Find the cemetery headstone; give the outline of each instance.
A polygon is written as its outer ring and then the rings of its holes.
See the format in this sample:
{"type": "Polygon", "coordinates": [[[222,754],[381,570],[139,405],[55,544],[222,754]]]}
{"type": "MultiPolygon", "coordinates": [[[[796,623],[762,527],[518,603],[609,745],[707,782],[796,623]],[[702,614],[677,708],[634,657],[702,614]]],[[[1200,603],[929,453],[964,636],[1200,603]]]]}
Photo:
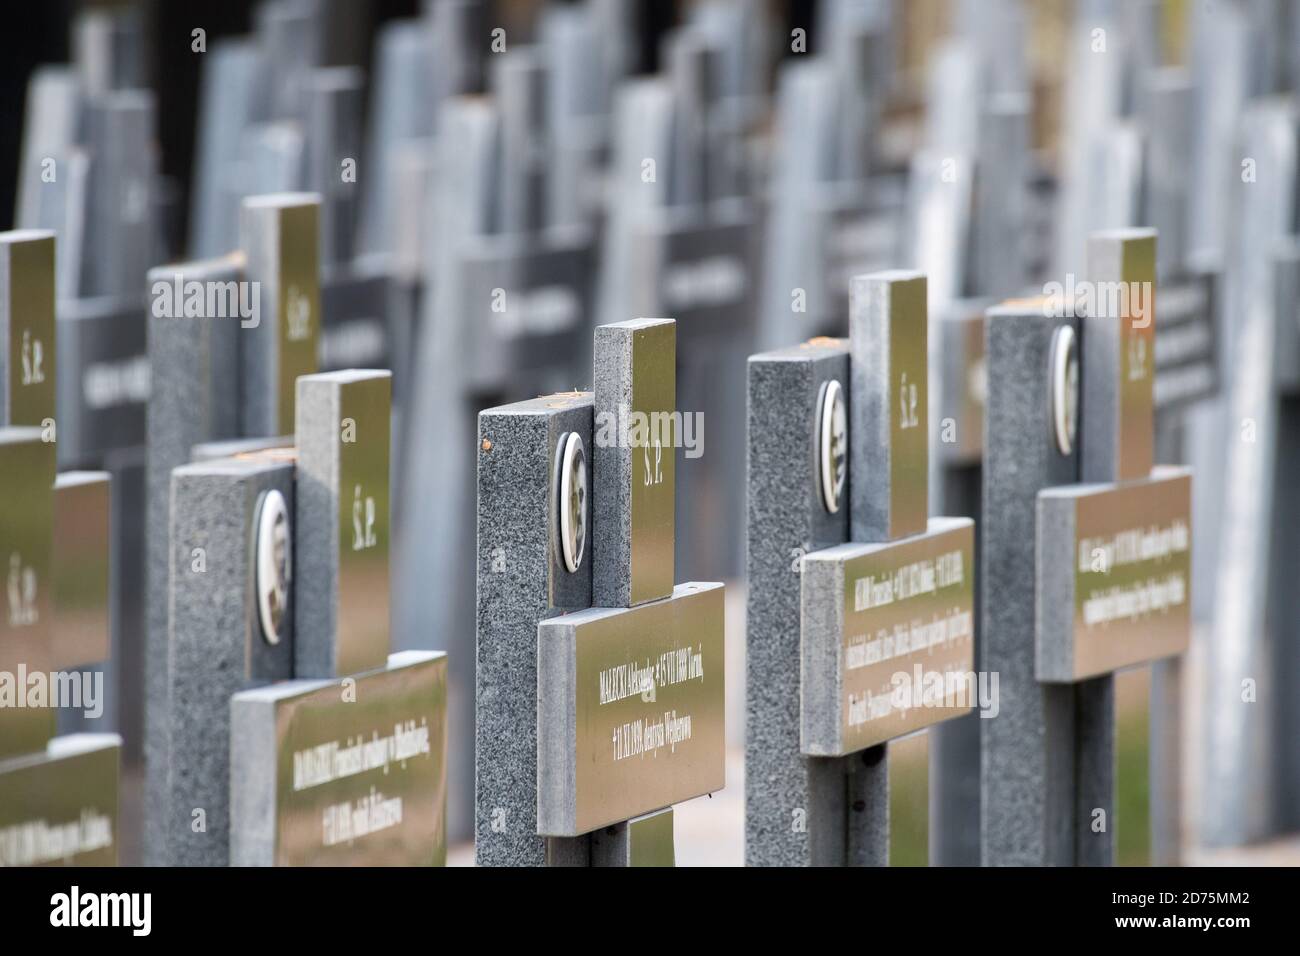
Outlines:
{"type": "Polygon", "coordinates": [[[636,819],[724,786],[723,585],[674,584],[672,530],[675,473],[668,455],[678,434],[673,382],[676,324],[671,320],[644,319],[598,327],[595,342],[596,393],[559,394],[483,411],[479,425],[476,857],[481,865],[626,865],[637,858],[638,833],[648,833],[653,861],[667,864],[671,818],[636,819]]]}
{"type": "Polygon", "coordinates": [[[974,701],[974,528],[970,518],[927,518],[927,307],[923,274],[886,271],[856,278],[851,288],[850,340],[822,339],[750,358],[749,419],[746,785],[746,862],[753,865],[880,865],[888,862],[888,771],[885,741],[968,712],[974,701]]]}
{"type": "Polygon", "coordinates": [[[171,862],[202,865],[439,864],[445,861],[445,654],[425,652],[390,657],[387,601],[389,373],[352,370],[299,377],[295,402],[296,426],[292,448],[281,439],[246,440],[199,448],[204,455],[233,452],[233,457],[212,457],[173,469],[169,643],[169,700],[187,703],[169,710],[171,765],[167,780],[167,851],[171,862]]]}
{"type": "Polygon", "coordinates": [[[1093,235],[1088,242],[1088,282],[1071,302],[1064,294],[994,307],[985,322],[989,388],[985,437],[982,670],[999,673],[1001,691],[998,718],[982,723],[982,854],[985,865],[1108,865],[1113,862],[1115,825],[1114,671],[1182,653],[1190,641],[1190,476],[1186,470],[1153,469],[1156,234],[1151,230],[1124,230],[1093,235]],[[1035,584],[1033,598],[1014,588],[1031,577],[1035,584]]]}
{"type": "MultiPolygon", "coordinates": [[[[167,768],[171,765],[170,731],[168,583],[173,569],[167,539],[173,526],[172,503],[173,470],[190,462],[192,449],[206,442],[251,438],[264,440],[293,431],[296,375],[314,371],[320,309],[317,257],[317,198],[292,194],[251,199],[242,211],[244,235],[240,250],[219,259],[159,267],[150,271],[149,352],[153,375],[148,411],[149,455],[147,494],[148,564],[147,587],[149,614],[146,641],[145,819],[169,820],[167,768]]],[[[170,829],[161,826],[146,833],[145,860],[158,866],[168,860],[170,829]]]]}
{"type": "Polygon", "coordinates": [[[593,234],[588,224],[556,221],[546,199],[556,163],[557,135],[545,104],[552,73],[537,49],[518,46],[493,58],[490,99],[450,99],[439,116],[438,177],[432,188],[423,321],[403,434],[409,439],[396,494],[401,531],[395,540],[398,576],[394,583],[395,631],[403,649],[426,646],[429,634],[448,635],[452,709],[450,832],[459,839],[472,830],[472,767],[474,658],[471,646],[473,569],[459,557],[473,547],[474,417],[482,407],[574,387],[589,376],[592,320],[593,234]]]}

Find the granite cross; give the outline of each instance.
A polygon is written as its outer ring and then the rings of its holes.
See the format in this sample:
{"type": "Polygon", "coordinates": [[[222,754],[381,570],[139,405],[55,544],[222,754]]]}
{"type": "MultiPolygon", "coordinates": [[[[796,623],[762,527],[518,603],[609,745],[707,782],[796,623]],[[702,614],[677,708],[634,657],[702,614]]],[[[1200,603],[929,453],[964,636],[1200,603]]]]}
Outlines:
{"type": "MultiPolygon", "coordinates": [[[[150,271],[149,356],[154,371],[148,409],[147,556],[148,627],[146,637],[145,812],[148,819],[167,820],[167,772],[171,762],[170,733],[168,584],[172,565],[167,542],[172,525],[173,470],[190,462],[193,447],[209,441],[239,438],[277,438],[293,431],[296,377],[315,371],[320,309],[317,242],[319,200],[315,196],[289,194],[249,199],[242,205],[240,251],[220,259],[158,267],[150,271]]],[[[169,828],[160,826],[146,833],[145,861],[160,864],[168,859],[169,828]]]]}
{"type": "Polygon", "coordinates": [[[675,322],[644,319],[598,327],[595,340],[595,392],[554,395],[485,411],[480,415],[479,472],[476,854],[481,865],[613,865],[671,862],[671,817],[651,814],[724,786],[723,585],[674,582],[674,444],[679,428],[675,407],[675,322]]]}
{"type": "Polygon", "coordinates": [[[1115,825],[1114,670],[1180,654],[1190,638],[1190,474],[1184,469],[1153,469],[1153,402],[1155,314],[1155,234],[1151,229],[1096,233],[1088,242],[1089,279],[1072,301],[1063,294],[991,308],[985,325],[989,392],[985,446],[981,670],[1000,673],[998,718],[982,722],[982,862],[987,865],[1108,865],[1113,862],[1115,825]],[[1032,600],[1016,587],[1034,581],[1032,600]]]}
{"type": "Polygon", "coordinates": [[[490,99],[451,99],[440,113],[438,180],[433,186],[434,230],[426,276],[425,318],[420,332],[409,413],[401,422],[405,446],[397,490],[401,532],[395,541],[398,575],[395,581],[395,632],[404,649],[425,645],[427,633],[450,635],[453,720],[451,829],[459,838],[471,832],[474,657],[472,650],[473,568],[458,557],[473,547],[474,417],[485,406],[568,388],[588,375],[592,323],[593,232],[585,222],[556,222],[549,200],[557,146],[546,93],[553,73],[540,50],[520,46],[493,58],[490,99]]]}
{"type": "Polygon", "coordinates": [[[925,276],[912,272],[882,272],[853,279],[849,340],[822,339],[750,358],[746,776],[746,862],[757,865],[874,865],[888,862],[888,778],[885,741],[966,713],[974,703],[974,528],[969,518],[928,518],[927,461],[927,313],[925,276]]]}

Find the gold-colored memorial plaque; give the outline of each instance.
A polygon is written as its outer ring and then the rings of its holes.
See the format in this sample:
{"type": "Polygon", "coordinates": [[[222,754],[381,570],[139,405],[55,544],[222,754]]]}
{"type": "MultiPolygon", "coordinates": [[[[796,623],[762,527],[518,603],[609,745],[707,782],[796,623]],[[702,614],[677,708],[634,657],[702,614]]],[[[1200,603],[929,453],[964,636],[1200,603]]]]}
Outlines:
{"type": "Polygon", "coordinates": [[[445,865],[446,853],[446,655],[441,652],[404,652],[391,656],[387,667],[342,680],[286,682],[239,693],[232,700],[232,770],[231,860],[233,865],[445,865]]]}
{"type": "Polygon", "coordinates": [[[1041,682],[1072,682],[1185,652],[1190,641],[1191,474],[1189,469],[1159,467],[1146,479],[1118,484],[1073,485],[1043,490],[1038,494],[1036,600],[1036,675],[1041,682]]]}
{"type": "Polygon", "coordinates": [[[4,579],[0,600],[0,758],[43,751],[56,726],[50,697],[54,690],[50,685],[52,624],[52,559],[53,489],[49,481],[54,472],[55,444],[43,440],[42,430],[34,427],[0,428],[0,476],[4,476],[5,490],[0,502],[0,578],[4,579]]]}
{"type": "Polygon", "coordinates": [[[1088,282],[1076,290],[1075,306],[1086,305],[1083,370],[1085,402],[1083,453],[1084,480],[1126,480],[1146,478],[1154,463],[1156,287],[1156,237],[1154,229],[1128,229],[1094,234],[1088,241],[1088,282]]]}
{"type": "Polygon", "coordinates": [[[550,836],[575,836],[721,789],[725,784],[724,627],[724,586],[716,583],[678,584],[670,598],[629,609],[593,608],[542,621],[538,634],[538,832],[550,836]]]}
{"type": "Polygon", "coordinates": [[[5,380],[6,394],[0,402],[0,425],[24,425],[44,427],[55,418],[56,394],[55,257],[55,238],[52,232],[41,230],[23,230],[0,234],[0,268],[8,272],[0,279],[0,288],[8,287],[8,300],[2,307],[0,329],[7,325],[7,361],[0,357],[0,381],[5,380]]]}
{"type": "Polygon", "coordinates": [[[314,373],[318,368],[318,342],[321,324],[318,249],[318,227],[319,205],[316,201],[284,206],[280,211],[278,294],[278,427],[271,430],[275,434],[285,434],[292,430],[295,420],[296,381],[299,376],[314,373]]]}
{"type": "Polygon", "coordinates": [[[978,702],[974,663],[974,524],[969,518],[933,518],[925,534],[885,544],[845,544],[810,553],[803,558],[801,586],[801,751],[812,756],[843,756],[968,712],[978,702]]]}
{"type": "Polygon", "coordinates": [[[631,603],[635,604],[673,593],[674,562],[676,429],[675,324],[660,324],[633,332],[631,425],[628,434],[632,445],[631,492],[631,603]],[[645,428],[635,427],[643,421],[645,428]]]}
{"type": "Polygon", "coordinates": [[[120,738],[112,734],[72,734],[57,739],[36,753],[0,762],[0,867],[49,865],[112,866],[117,864],[118,834],[118,792],[120,738]]]}
{"type": "Polygon", "coordinates": [[[389,588],[391,379],[389,375],[362,377],[367,373],[358,373],[358,378],[340,388],[338,529],[338,674],[348,674],[382,665],[390,648],[390,613],[389,588]]]}
{"type": "Polygon", "coordinates": [[[928,511],[928,405],[927,300],[925,278],[892,282],[890,291],[889,336],[890,429],[889,434],[889,478],[891,494],[889,517],[890,539],[926,531],[928,511]]]}
{"type": "Polygon", "coordinates": [[[77,471],[58,474],[55,484],[52,577],[53,615],[51,669],[60,670],[106,661],[110,653],[109,611],[111,478],[107,472],[77,471]]]}

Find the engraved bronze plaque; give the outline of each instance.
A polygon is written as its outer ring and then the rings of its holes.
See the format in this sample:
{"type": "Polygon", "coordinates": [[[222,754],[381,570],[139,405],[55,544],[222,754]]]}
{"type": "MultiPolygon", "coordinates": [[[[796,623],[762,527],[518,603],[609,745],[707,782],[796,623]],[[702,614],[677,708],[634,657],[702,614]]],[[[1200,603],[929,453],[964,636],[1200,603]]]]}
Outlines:
{"type": "Polygon", "coordinates": [[[55,730],[55,717],[50,705],[49,672],[51,668],[52,602],[52,555],[54,443],[43,441],[42,430],[34,427],[0,428],[0,473],[5,479],[4,494],[0,501],[0,576],[3,580],[3,609],[0,613],[0,758],[42,751],[55,730]]]}
{"type": "Polygon", "coordinates": [[[1072,682],[1185,652],[1190,642],[1191,478],[1189,469],[1160,467],[1147,479],[1119,484],[1070,485],[1040,491],[1038,498],[1036,599],[1036,671],[1039,681],[1072,682]]]}
{"type": "Polygon", "coordinates": [[[544,835],[574,836],[720,789],[725,785],[724,626],[724,585],[714,583],[678,584],[670,598],[629,609],[592,608],[540,622],[538,635],[538,832],[544,835]]]}
{"type": "Polygon", "coordinates": [[[676,326],[662,323],[635,331],[632,340],[632,399],[630,411],[633,422],[645,421],[647,428],[629,428],[631,451],[631,600],[633,604],[673,593],[674,568],[676,431],[673,417],[676,407],[676,326]]]}
{"type": "Polygon", "coordinates": [[[236,694],[232,701],[232,772],[231,861],[233,865],[445,865],[446,853],[446,655],[441,652],[402,652],[389,658],[388,667],[340,680],[285,682],[236,694]]]}
{"type": "Polygon", "coordinates": [[[890,395],[886,406],[889,411],[889,483],[891,491],[889,522],[891,539],[924,532],[927,526],[928,504],[928,377],[926,284],[923,277],[914,281],[894,281],[891,285],[888,325],[888,368],[890,395]]]}
{"type": "Polygon", "coordinates": [[[52,567],[53,613],[51,669],[60,670],[107,661],[110,653],[109,611],[111,478],[107,472],[63,472],[57,476],[54,491],[54,523],[52,567]]]}
{"type": "Polygon", "coordinates": [[[0,867],[48,865],[115,866],[118,853],[118,785],[121,742],[116,734],[74,734],[58,738],[37,754],[0,761],[0,867]]]}
{"type": "Polygon", "coordinates": [[[1074,289],[1076,306],[1086,304],[1083,340],[1083,465],[1085,478],[1123,481],[1147,477],[1154,462],[1154,424],[1156,352],[1156,237],[1153,229],[1131,229],[1093,234],[1088,241],[1088,282],[1074,289]]]}
{"type": "Polygon", "coordinates": [[[801,586],[801,751],[811,756],[843,756],[968,712],[977,702],[974,670],[974,524],[968,518],[933,518],[924,534],[884,544],[845,544],[810,553],[803,558],[801,586]]]}
{"type": "Polygon", "coordinates": [[[7,280],[9,300],[5,305],[8,321],[7,361],[0,361],[0,371],[8,371],[7,394],[0,410],[0,424],[42,426],[55,419],[56,359],[55,293],[55,239],[52,233],[33,229],[3,234],[3,242],[7,249],[7,280]]]}
{"type": "Polygon", "coordinates": [[[319,204],[315,201],[285,206],[280,210],[278,293],[278,427],[270,430],[275,434],[284,434],[292,430],[295,419],[296,381],[299,376],[316,372],[318,368],[318,342],[321,326],[321,302],[318,255],[318,230],[319,204]]]}
{"type": "Polygon", "coordinates": [[[339,675],[373,668],[385,660],[390,646],[389,554],[390,540],[390,505],[391,375],[376,375],[345,383],[340,389],[338,517],[339,525],[337,636],[339,642],[337,664],[339,675]]]}

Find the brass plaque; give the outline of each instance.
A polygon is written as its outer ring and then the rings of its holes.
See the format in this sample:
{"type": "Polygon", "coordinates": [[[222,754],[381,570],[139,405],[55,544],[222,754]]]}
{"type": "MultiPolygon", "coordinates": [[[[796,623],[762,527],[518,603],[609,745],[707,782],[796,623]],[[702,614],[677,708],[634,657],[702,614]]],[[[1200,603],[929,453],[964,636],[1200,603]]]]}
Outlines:
{"type": "Polygon", "coordinates": [[[27,230],[5,234],[5,244],[8,248],[9,321],[8,342],[7,420],[0,417],[0,424],[42,426],[56,416],[55,235],[44,231],[27,230]]]}
{"type": "Polygon", "coordinates": [[[0,428],[0,473],[6,482],[0,503],[0,575],[3,579],[3,611],[0,615],[0,758],[43,751],[55,728],[55,715],[51,708],[49,679],[53,617],[51,568],[52,564],[53,490],[50,483],[54,471],[55,443],[42,441],[42,431],[36,427],[0,428]]]}
{"type": "Polygon", "coordinates": [[[925,278],[910,281],[896,281],[891,284],[888,336],[890,399],[887,404],[890,416],[889,478],[891,493],[889,522],[891,539],[924,532],[927,526],[928,508],[928,399],[927,302],[925,278]]]}
{"type": "Polygon", "coordinates": [[[673,809],[669,808],[628,821],[628,865],[634,867],[675,867],[673,809]]]}
{"type": "Polygon", "coordinates": [[[714,583],[679,584],[670,598],[629,609],[592,608],[540,622],[538,634],[538,829],[542,835],[575,836],[721,789],[725,784],[724,627],[724,585],[714,583]]]}
{"type": "Polygon", "coordinates": [[[1148,237],[1124,242],[1123,271],[1122,278],[1127,288],[1137,291],[1127,297],[1121,328],[1121,399],[1119,411],[1120,435],[1119,479],[1142,478],[1149,473],[1154,462],[1154,410],[1156,305],[1155,300],[1156,278],[1156,237],[1148,237]]]}
{"type": "Polygon", "coordinates": [[[319,865],[444,865],[446,857],[446,655],[440,652],[405,652],[391,656],[387,667],[349,679],[283,683],[237,694],[233,701],[232,780],[232,864],[319,865]],[[273,724],[244,720],[242,716],[268,704],[273,710],[273,724]],[[274,733],[274,750],[251,736],[274,733]],[[273,799],[259,792],[257,780],[274,788],[273,799]],[[258,763],[263,754],[274,759],[274,767],[258,763]],[[273,808],[273,821],[258,818],[273,808]]]}
{"type": "Polygon", "coordinates": [[[58,475],[55,484],[53,552],[52,566],[53,610],[51,669],[60,670],[106,661],[110,653],[109,613],[111,477],[107,472],[65,472],[58,475]]]}
{"type": "Polygon", "coordinates": [[[647,423],[645,428],[629,427],[631,451],[631,604],[671,595],[674,586],[675,474],[677,431],[674,426],[676,405],[675,353],[676,325],[658,324],[633,332],[631,416],[634,424],[638,419],[647,423]]]}
{"type": "Polygon", "coordinates": [[[383,665],[390,647],[390,603],[389,596],[391,381],[390,374],[358,373],[363,376],[340,387],[338,531],[338,604],[337,608],[338,674],[349,674],[383,665]]]}
{"type": "Polygon", "coordinates": [[[1095,477],[1119,481],[1146,478],[1154,463],[1154,427],[1156,339],[1156,237],[1153,229],[1131,229],[1093,234],[1088,243],[1089,283],[1074,292],[1089,301],[1084,331],[1083,384],[1084,466],[1086,478],[1089,468],[1095,477]]]}
{"type": "Polygon", "coordinates": [[[1036,673],[1040,681],[1072,682],[1185,652],[1190,642],[1191,474],[1187,468],[1156,468],[1149,479],[1118,484],[1073,485],[1043,490],[1038,496],[1036,609],[1036,673]]]}
{"type": "Polygon", "coordinates": [[[0,762],[0,867],[46,865],[113,866],[117,863],[118,837],[118,790],[120,738],[110,734],[77,734],[61,737],[37,754],[0,762]]]}
{"type": "Polygon", "coordinates": [[[296,380],[300,376],[318,371],[318,341],[321,325],[321,304],[319,278],[318,201],[283,206],[280,211],[278,287],[277,291],[278,341],[278,427],[271,430],[275,434],[286,434],[292,431],[295,421],[296,380]]]}
{"type": "Polygon", "coordinates": [[[801,751],[814,756],[844,756],[965,713],[978,703],[974,667],[974,523],[968,518],[934,518],[924,534],[884,544],[846,544],[807,554],[802,563],[801,596],[801,751]]]}

